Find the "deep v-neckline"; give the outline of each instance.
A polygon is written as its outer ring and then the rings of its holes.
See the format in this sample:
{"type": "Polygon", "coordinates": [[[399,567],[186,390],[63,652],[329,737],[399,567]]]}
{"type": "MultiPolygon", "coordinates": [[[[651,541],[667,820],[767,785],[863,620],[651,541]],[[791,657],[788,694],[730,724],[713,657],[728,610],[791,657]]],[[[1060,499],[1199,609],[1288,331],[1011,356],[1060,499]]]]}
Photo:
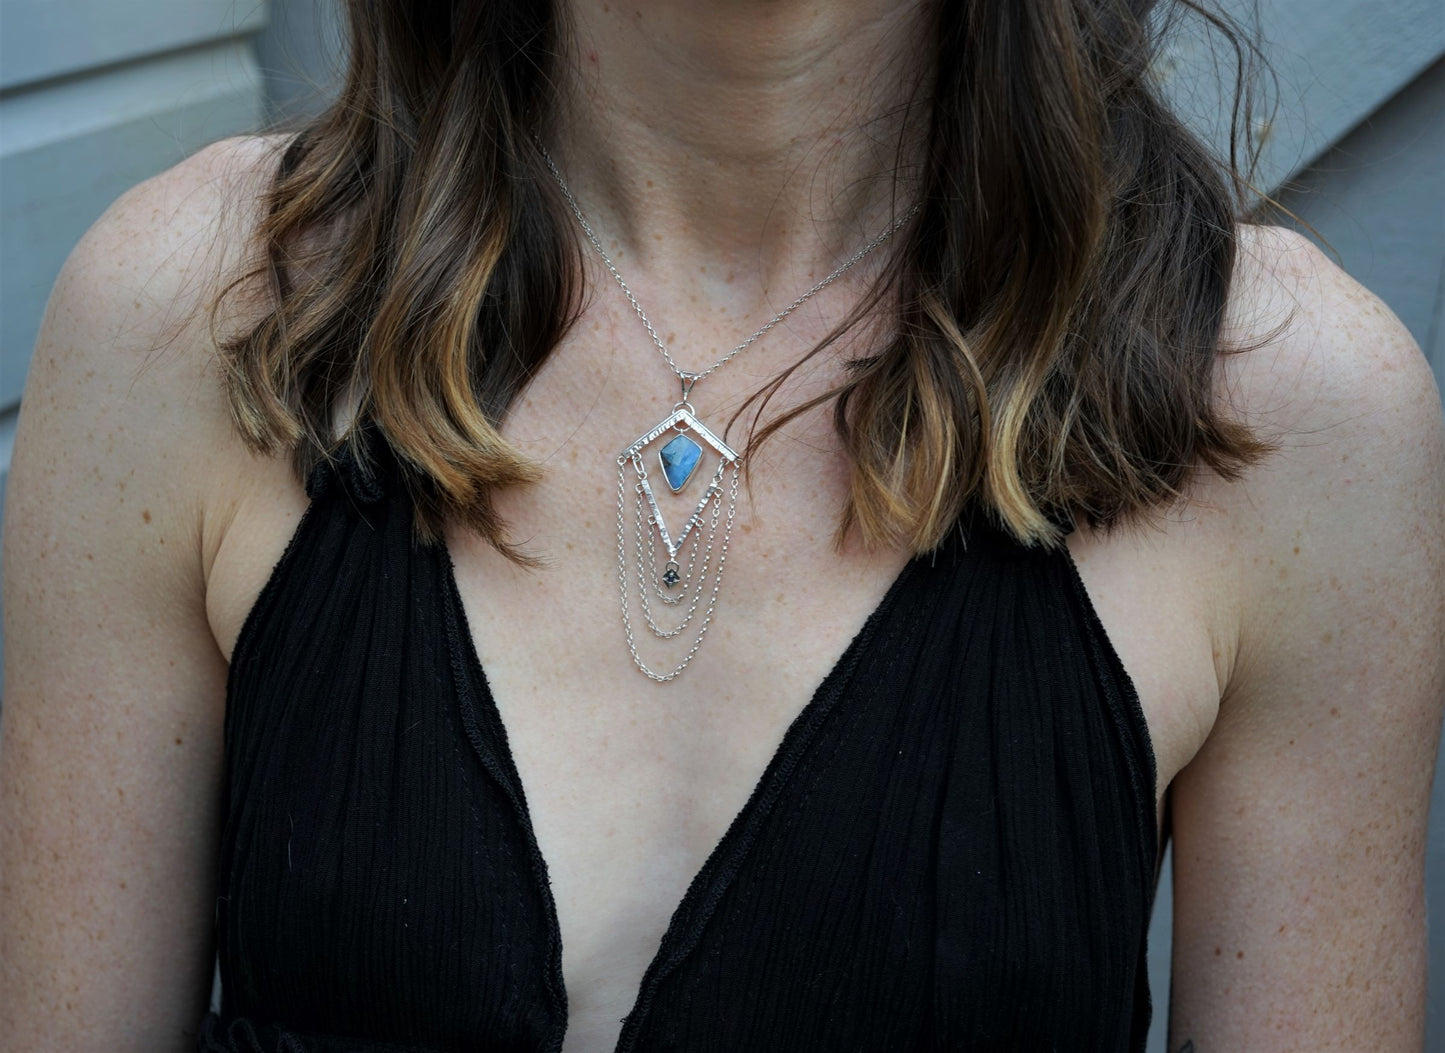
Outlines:
{"type": "MultiPolygon", "coordinates": [[[[916,556],[906,563],[799,712],[792,719],[741,808],[714,845],[673,910],[660,942],[644,971],[615,1046],[616,1053],[633,1051],[657,988],[695,947],[703,928],[752,849],[760,829],[788,784],[797,763],[840,698],[869,642],[920,565],[937,556],[916,556]]],[[[570,1020],[562,967],[562,936],[546,860],[540,849],[506,727],[489,686],[463,604],[449,547],[438,541],[443,581],[444,622],[464,729],[480,761],[504,793],[524,834],[533,876],[544,906],[548,943],[545,981],[559,1023],[547,1050],[560,1051],[570,1020]],[[483,724],[489,727],[495,751],[483,733],[483,724]]]]}

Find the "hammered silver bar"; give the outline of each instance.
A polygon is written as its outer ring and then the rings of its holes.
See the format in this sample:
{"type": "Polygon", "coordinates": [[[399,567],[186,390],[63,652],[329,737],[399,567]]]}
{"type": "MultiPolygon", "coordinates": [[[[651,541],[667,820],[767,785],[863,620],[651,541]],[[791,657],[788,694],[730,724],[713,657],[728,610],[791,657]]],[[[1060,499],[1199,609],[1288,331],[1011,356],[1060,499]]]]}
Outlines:
{"type": "Polygon", "coordinates": [[[678,548],[671,540],[663,517],[647,478],[643,477],[639,484],[651,510],[653,524],[657,529],[671,560],[675,559],[678,548]]]}
{"type": "Polygon", "coordinates": [[[663,516],[647,479],[641,479],[639,484],[650,508],[653,522],[668,553],[669,560],[675,561],[678,553],[686,544],[688,537],[701,519],[710,501],[722,492],[718,482],[721,472],[721,467],[703,495],[676,542],[671,539],[663,516]]]}
{"type": "Polygon", "coordinates": [[[618,461],[624,462],[681,422],[689,430],[695,433],[730,465],[739,460],[739,455],[730,448],[687,409],[680,407],[647,433],[640,437],[618,456],[618,461]]]}

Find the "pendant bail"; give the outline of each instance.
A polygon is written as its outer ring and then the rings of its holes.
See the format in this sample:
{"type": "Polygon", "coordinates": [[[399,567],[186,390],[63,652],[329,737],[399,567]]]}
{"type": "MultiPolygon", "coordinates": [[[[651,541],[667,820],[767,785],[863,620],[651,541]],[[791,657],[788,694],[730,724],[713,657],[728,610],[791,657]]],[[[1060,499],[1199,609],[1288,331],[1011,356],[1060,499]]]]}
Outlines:
{"type": "Polygon", "coordinates": [[[698,374],[687,371],[678,371],[678,375],[681,383],[681,403],[688,403],[691,391],[696,383],[702,377],[698,374]]]}

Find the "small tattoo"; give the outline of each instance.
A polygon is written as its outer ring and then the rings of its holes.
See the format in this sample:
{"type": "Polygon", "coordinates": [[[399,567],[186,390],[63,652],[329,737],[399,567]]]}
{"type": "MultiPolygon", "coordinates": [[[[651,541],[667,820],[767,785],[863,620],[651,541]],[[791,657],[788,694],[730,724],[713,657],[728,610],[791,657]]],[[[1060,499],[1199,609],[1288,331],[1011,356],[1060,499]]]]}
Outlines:
{"type": "Polygon", "coordinates": [[[1177,1053],[1195,1053],[1195,1046],[1192,1040],[1186,1040],[1184,1044],[1178,1049],[1177,1053]]]}

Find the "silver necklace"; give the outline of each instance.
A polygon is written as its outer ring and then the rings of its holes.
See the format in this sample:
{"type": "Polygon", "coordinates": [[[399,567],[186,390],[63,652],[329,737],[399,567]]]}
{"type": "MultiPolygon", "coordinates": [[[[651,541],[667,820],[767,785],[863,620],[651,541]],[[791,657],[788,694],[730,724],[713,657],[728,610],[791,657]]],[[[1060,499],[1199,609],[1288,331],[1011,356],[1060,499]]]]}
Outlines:
{"type": "Polygon", "coordinates": [[[695,385],[744,351],[895,234],[917,211],[917,205],[706,369],[691,371],[679,367],[594,231],[551,156],[538,141],[543,158],[585,236],[622,291],[655,346],[679,381],[682,393],[669,414],[617,455],[618,479],[617,537],[619,599],[624,636],[633,662],[641,673],[660,684],[674,680],[693,662],[714,616],[736,511],[742,457],[700,420],[689,398],[695,385]],[[681,531],[674,537],[666,525],[643,455],[657,443],[657,461],[664,481],[673,495],[683,492],[696,475],[708,450],[719,458],[709,480],[681,531]],[[628,551],[628,520],[632,523],[637,608],[650,635],[661,641],[677,640],[696,624],[687,638],[692,642],[679,661],[665,672],[652,668],[640,654],[633,626],[628,551]],[[652,601],[673,613],[668,626],[661,625],[652,601]],[[628,469],[634,480],[628,497],[628,469]],[[661,572],[659,546],[666,557],[661,572]]]}

